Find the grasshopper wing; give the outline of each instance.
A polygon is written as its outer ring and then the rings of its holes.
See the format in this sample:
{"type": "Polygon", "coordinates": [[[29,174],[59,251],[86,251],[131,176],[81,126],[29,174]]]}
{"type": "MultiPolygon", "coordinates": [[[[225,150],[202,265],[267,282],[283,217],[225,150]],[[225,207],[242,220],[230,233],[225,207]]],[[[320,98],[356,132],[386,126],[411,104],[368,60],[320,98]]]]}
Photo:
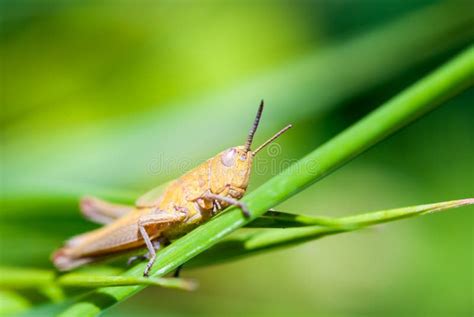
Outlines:
{"type": "Polygon", "coordinates": [[[54,253],[52,259],[56,267],[60,270],[69,270],[87,263],[96,261],[107,256],[138,248],[144,246],[144,241],[139,232],[139,223],[144,219],[147,223],[146,229],[151,239],[159,237],[161,233],[172,225],[180,221],[186,216],[181,213],[162,211],[151,211],[143,213],[138,210],[134,210],[126,216],[119,219],[110,224],[95,230],[75,237],[67,242],[65,246],[54,253]]]}
{"type": "Polygon", "coordinates": [[[173,181],[170,181],[162,184],[152,189],[144,194],[136,200],[135,205],[136,207],[140,208],[153,207],[159,204],[160,201],[163,194],[172,182],[173,181]]]}

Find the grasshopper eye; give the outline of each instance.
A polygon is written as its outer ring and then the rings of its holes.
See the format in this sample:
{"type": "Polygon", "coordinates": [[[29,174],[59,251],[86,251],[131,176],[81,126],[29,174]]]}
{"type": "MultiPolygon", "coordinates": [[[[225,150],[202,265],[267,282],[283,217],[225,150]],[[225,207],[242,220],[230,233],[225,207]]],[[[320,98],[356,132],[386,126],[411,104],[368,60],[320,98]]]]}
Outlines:
{"type": "Polygon", "coordinates": [[[236,150],[232,148],[233,149],[230,149],[223,154],[221,158],[221,161],[224,166],[229,167],[233,166],[235,163],[236,150]]]}

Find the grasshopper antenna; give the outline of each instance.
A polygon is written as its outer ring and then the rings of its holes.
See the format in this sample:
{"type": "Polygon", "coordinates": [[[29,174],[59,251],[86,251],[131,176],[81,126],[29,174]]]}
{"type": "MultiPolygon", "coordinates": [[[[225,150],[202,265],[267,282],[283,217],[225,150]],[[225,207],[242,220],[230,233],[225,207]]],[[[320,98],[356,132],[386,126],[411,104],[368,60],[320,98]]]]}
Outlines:
{"type": "Polygon", "coordinates": [[[272,142],[280,136],[285,132],[293,126],[290,124],[288,125],[278,132],[273,136],[256,149],[252,154],[255,156],[259,151],[272,142]]]}
{"type": "Polygon", "coordinates": [[[264,100],[262,99],[257,112],[252,128],[250,129],[248,137],[246,142],[245,147],[246,152],[249,152],[253,139],[255,133],[258,127],[259,123],[262,113],[264,105],[264,100]]]}

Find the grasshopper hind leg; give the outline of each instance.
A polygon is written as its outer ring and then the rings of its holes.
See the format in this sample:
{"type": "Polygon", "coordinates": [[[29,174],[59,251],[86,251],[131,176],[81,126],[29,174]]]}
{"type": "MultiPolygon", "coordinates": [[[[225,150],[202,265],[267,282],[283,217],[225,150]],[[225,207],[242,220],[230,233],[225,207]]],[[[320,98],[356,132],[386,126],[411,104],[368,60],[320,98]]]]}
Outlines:
{"type": "Polygon", "coordinates": [[[133,210],[134,206],[125,205],[112,203],[95,197],[90,196],[86,196],[81,199],[80,204],[80,208],[81,212],[85,218],[93,222],[101,224],[107,224],[113,222],[119,218],[124,216],[133,210]]]}

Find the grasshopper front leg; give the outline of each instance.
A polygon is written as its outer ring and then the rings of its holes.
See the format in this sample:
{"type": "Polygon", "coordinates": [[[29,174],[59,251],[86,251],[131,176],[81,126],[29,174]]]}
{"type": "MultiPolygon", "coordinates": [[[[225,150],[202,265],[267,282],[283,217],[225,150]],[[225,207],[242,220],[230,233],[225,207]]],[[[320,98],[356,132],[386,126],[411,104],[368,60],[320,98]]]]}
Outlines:
{"type": "Polygon", "coordinates": [[[250,212],[246,204],[238,200],[231,197],[223,196],[211,193],[206,193],[203,197],[213,200],[215,200],[228,203],[228,204],[239,207],[246,218],[250,218],[250,212]]]}

